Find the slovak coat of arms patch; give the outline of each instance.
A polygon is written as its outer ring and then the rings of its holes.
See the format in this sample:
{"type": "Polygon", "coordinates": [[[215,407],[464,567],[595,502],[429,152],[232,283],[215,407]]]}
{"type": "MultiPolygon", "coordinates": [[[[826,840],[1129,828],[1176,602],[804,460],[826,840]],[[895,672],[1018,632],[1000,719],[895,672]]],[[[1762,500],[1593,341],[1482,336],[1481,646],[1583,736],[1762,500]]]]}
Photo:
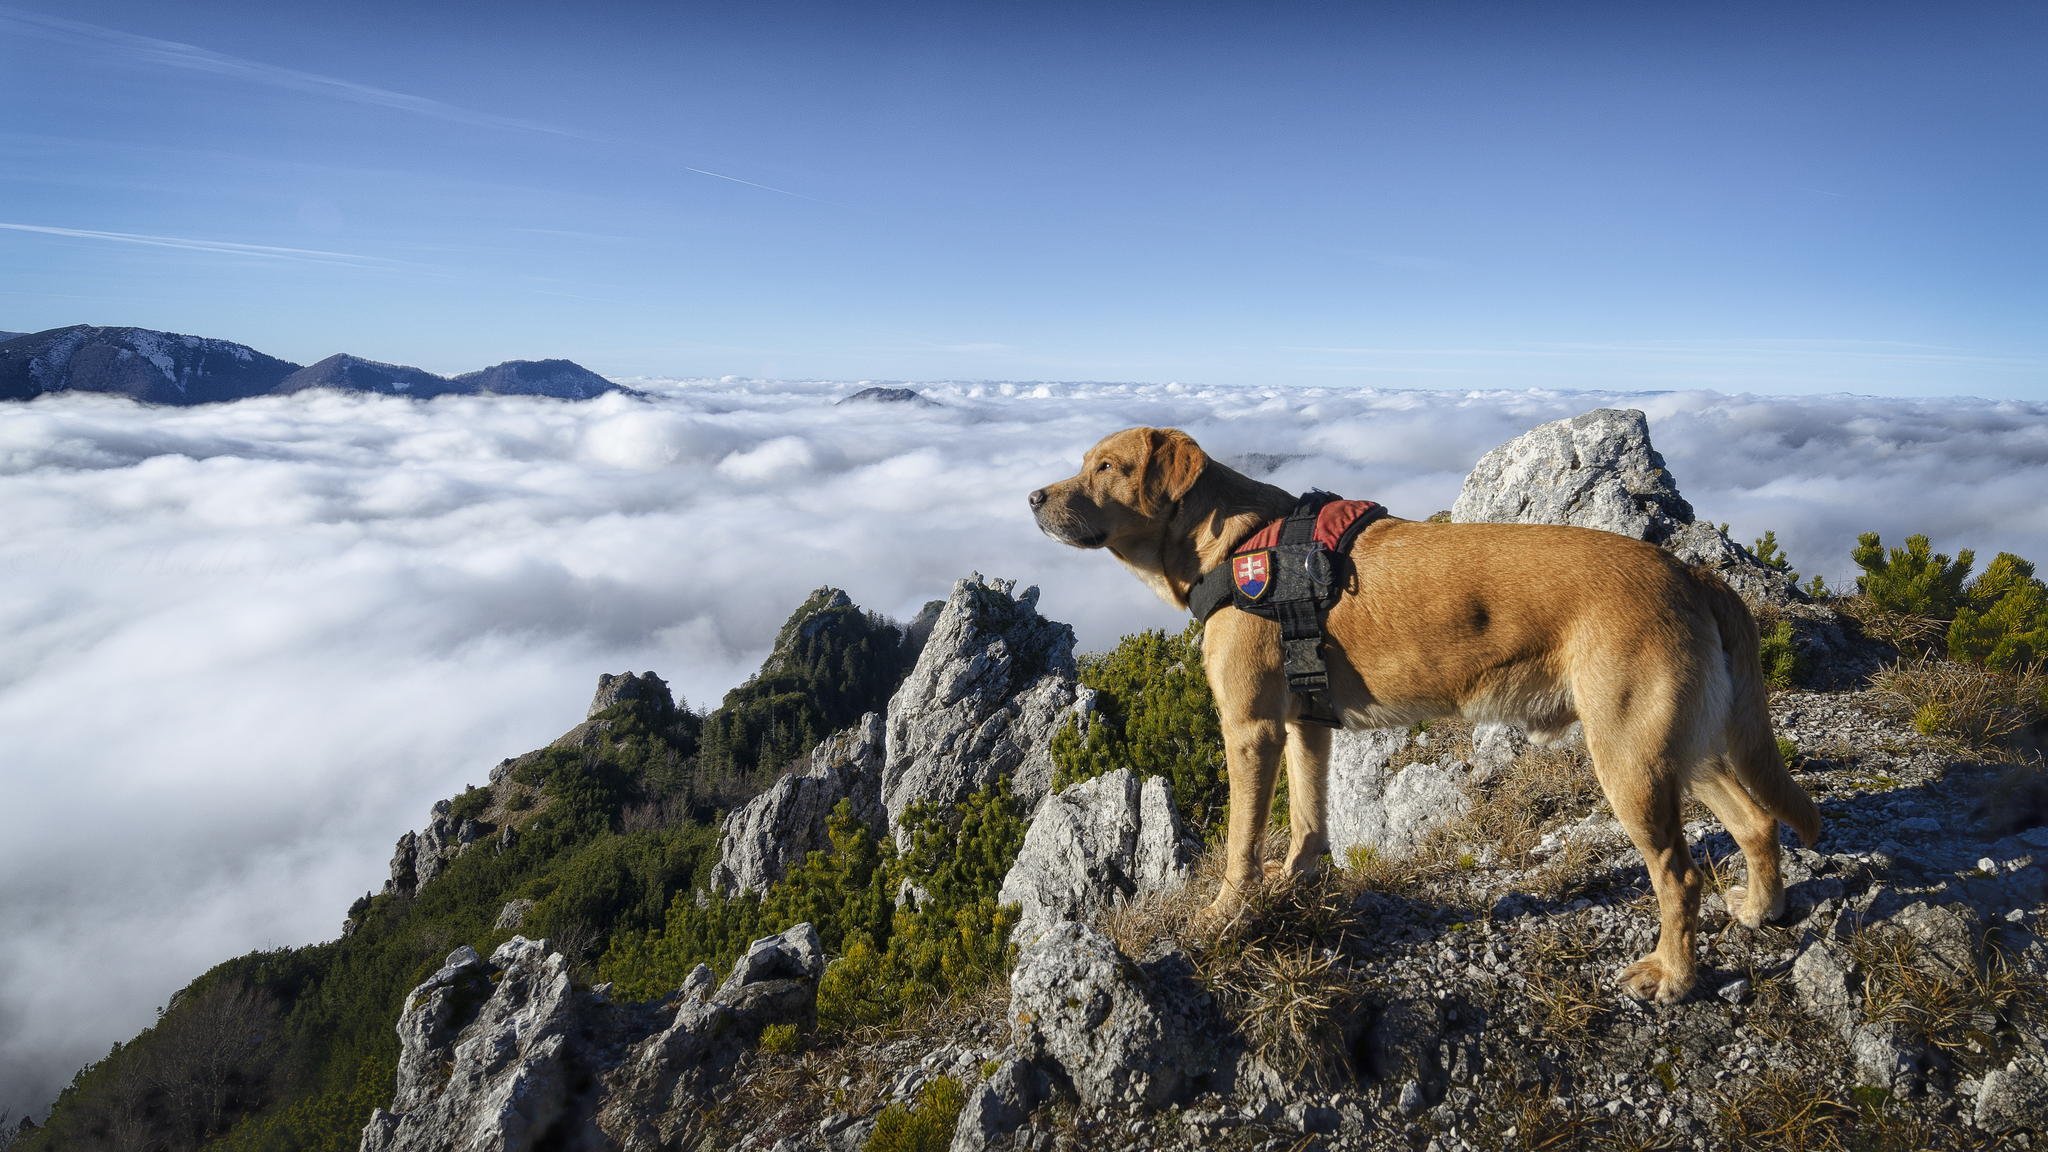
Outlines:
{"type": "Polygon", "coordinates": [[[1236,591],[1249,600],[1259,600],[1271,587],[1270,550],[1260,550],[1234,556],[1232,562],[1232,573],[1236,591]]]}

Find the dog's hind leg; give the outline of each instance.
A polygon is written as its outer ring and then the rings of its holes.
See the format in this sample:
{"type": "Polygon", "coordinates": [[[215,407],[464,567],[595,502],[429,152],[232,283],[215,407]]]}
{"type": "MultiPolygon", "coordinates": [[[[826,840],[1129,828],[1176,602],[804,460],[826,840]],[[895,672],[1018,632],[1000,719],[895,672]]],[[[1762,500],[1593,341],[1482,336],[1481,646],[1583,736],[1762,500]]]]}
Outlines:
{"type": "Polygon", "coordinates": [[[1747,888],[1731,887],[1725,894],[1730,914],[1752,929],[1782,914],[1785,902],[1776,819],[1751,796],[1723,761],[1717,758],[1702,767],[1691,783],[1692,792],[1714,813],[1738,845],[1746,862],[1747,888]]]}
{"type": "Polygon", "coordinates": [[[1695,980],[1696,924],[1702,882],[1684,838],[1681,813],[1684,774],[1669,745],[1669,737],[1652,718],[1638,713],[1617,723],[1587,724],[1588,746],[1602,790],[1620,823],[1643,857],[1659,905],[1660,931],[1655,949],[1622,972],[1622,989],[1637,998],[1669,1004],[1685,997],[1695,980]]]}
{"type": "Polygon", "coordinates": [[[1294,720],[1287,723],[1285,750],[1288,774],[1288,816],[1290,828],[1289,851],[1279,871],[1287,876],[1305,876],[1318,872],[1329,849],[1326,816],[1327,771],[1331,745],[1331,730],[1325,726],[1294,720]]]}

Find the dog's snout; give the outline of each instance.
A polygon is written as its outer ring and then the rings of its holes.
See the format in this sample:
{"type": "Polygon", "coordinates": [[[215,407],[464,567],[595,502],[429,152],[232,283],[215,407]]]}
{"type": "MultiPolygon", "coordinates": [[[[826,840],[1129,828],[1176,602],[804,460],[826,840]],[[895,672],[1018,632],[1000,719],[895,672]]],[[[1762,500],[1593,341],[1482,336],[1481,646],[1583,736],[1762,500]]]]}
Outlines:
{"type": "Polygon", "coordinates": [[[1031,492],[1028,497],[1028,502],[1031,507],[1035,509],[1041,507],[1045,502],[1047,498],[1047,493],[1046,489],[1042,488],[1031,492]]]}

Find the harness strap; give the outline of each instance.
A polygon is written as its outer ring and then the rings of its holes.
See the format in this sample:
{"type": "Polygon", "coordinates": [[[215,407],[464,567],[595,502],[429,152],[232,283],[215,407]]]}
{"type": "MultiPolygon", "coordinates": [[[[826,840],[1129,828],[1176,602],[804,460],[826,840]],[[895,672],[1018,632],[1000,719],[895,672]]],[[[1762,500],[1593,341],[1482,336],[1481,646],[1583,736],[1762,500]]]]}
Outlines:
{"type": "Polygon", "coordinates": [[[1290,691],[1304,697],[1303,720],[1334,727],[1341,724],[1327,700],[1328,672],[1322,653],[1324,616],[1339,594],[1336,569],[1358,532],[1387,513],[1370,501],[1339,502],[1327,518],[1323,511],[1338,498],[1326,492],[1312,491],[1301,496],[1286,517],[1265,526],[1232,548],[1227,562],[1202,574],[1188,590],[1189,610],[1196,620],[1203,622],[1227,604],[1274,620],[1280,625],[1283,666],[1290,691]]]}

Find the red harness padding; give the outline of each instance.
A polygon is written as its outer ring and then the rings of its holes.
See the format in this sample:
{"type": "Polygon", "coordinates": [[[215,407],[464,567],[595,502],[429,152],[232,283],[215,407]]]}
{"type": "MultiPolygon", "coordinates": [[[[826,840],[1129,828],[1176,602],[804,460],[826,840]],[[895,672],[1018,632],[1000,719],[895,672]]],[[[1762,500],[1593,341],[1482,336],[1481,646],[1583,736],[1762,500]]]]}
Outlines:
{"type": "MultiPolygon", "coordinates": [[[[1312,538],[1332,552],[1345,553],[1356,534],[1373,521],[1385,515],[1385,510],[1374,501],[1333,499],[1321,505],[1316,514],[1312,538]]],[[[1248,538],[1233,551],[1238,554],[1275,547],[1280,541],[1281,531],[1286,521],[1284,517],[1269,523],[1248,538]]]]}

